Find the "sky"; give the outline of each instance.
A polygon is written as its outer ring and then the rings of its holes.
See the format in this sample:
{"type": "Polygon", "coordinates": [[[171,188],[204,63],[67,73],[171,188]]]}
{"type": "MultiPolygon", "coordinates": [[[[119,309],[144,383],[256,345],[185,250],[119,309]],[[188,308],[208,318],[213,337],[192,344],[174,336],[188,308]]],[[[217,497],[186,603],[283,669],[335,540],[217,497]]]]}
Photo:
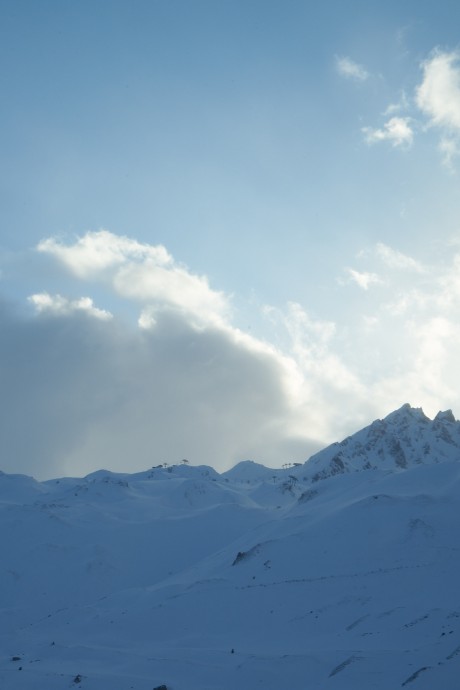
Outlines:
{"type": "Polygon", "coordinates": [[[0,371],[2,470],[44,477],[82,475],[99,468],[131,472],[162,463],[208,464],[222,471],[247,458],[271,466],[304,461],[315,452],[408,402],[433,417],[440,408],[460,414],[460,85],[459,8],[456,2],[311,2],[296,0],[91,0],[0,0],[0,371]]]}

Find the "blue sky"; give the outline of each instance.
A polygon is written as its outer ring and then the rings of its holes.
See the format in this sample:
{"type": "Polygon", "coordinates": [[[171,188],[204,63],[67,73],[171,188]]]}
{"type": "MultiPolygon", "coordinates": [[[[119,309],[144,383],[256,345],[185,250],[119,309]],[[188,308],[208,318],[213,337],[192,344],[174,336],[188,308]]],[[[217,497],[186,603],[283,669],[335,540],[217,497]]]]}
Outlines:
{"type": "Polygon", "coordinates": [[[440,407],[459,411],[460,277],[459,222],[460,64],[457,28],[460,12],[455,2],[345,3],[205,1],[15,2],[0,2],[1,165],[0,283],[2,307],[4,469],[40,475],[83,473],[101,466],[127,471],[184,458],[225,468],[247,457],[268,464],[305,460],[314,450],[349,433],[407,401],[433,415],[440,407]]]}

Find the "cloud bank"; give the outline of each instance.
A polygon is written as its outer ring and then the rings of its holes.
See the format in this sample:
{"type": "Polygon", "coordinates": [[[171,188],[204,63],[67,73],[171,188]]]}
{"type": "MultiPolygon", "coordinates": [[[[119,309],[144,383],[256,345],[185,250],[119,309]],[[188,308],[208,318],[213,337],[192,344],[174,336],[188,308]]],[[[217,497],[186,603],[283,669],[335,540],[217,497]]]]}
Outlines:
{"type": "Polygon", "coordinates": [[[163,462],[174,463],[186,458],[194,464],[211,464],[222,469],[247,458],[276,462],[306,457],[318,444],[296,434],[292,422],[296,415],[289,380],[292,374],[276,354],[236,339],[232,333],[218,328],[197,329],[175,312],[161,313],[151,329],[127,329],[113,319],[101,320],[81,311],[41,311],[36,318],[19,318],[5,305],[1,311],[2,413],[0,423],[3,453],[2,470],[27,472],[39,477],[86,473],[100,466],[125,471],[140,470],[163,462]]]}
{"type": "Polygon", "coordinates": [[[40,477],[84,473],[103,466],[122,471],[140,470],[163,462],[174,463],[186,458],[194,464],[206,463],[224,470],[241,460],[250,458],[273,464],[305,459],[321,445],[319,434],[302,427],[299,410],[302,404],[301,374],[294,361],[270,345],[239,330],[229,320],[231,298],[211,288],[206,278],[177,263],[162,246],[144,245],[104,230],[87,234],[69,245],[50,237],[37,245],[39,254],[48,253],[88,288],[102,282],[120,299],[132,301],[139,314],[137,329],[126,325],[88,298],[72,299],[39,291],[28,298],[36,316],[19,316],[14,308],[5,304],[1,312],[3,404],[5,411],[0,424],[5,453],[2,470],[26,472],[40,477]]]}
{"type": "Polygon", "coordinates": [[[184,458],[195,464],[209,464],[221,470],[247,458],[275,466],[305,460],[321,446],[341,438],[408,401],[434,414],[440,407],[460,407],[455,382],[460,374],[457,352],[460,342],[458,321],[460,253],[441,265],[430,266],[382,242],[357,256],[358,267],[344,269],[347,279],[337,288],[349,292],[340,299],[355,300],[355,307],[341,320],[339,307],[334,320],[320,320],[299,303],[264,307],[263,315],[270,338],[254,337],[235,326],[231,297],[213,288],[208,281],[177,262],[162,246],[147,245],[100,230],[68,243],[49,238],[39,244],[38,255],[49,254],[74,277],[87,295],[102,282],[117,304],[130,305],[139,322],[132,326],[88,297],[72,298],[39,290],[29,297],[30,313],[4,302],[0,309],[0,356],[2,410],[3,470],[25,472],[41,478],[69,474],[80,475],[102,467],[120,471],[142,470],[156,464],[180,462],[184,458]]]}

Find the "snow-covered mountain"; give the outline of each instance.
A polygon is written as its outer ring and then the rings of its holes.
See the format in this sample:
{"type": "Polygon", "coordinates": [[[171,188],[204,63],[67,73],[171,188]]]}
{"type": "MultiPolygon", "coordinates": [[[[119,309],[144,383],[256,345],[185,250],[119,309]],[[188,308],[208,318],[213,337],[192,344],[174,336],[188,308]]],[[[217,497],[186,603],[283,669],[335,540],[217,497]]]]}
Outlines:
{"type": "Polygon", "coordinates": [[[310,458],[308,466],[314,481],[339,473],[358,471],[369,469],[406,469],[417,464],[429,464],[458,459],[460,450],[460,422],[456,421],[451,410],[439,412],[432,421],[426,416],[421,408],[412,408],[408,403],[382,420],[376,420],[370,425],[339,443],[335,443],[310,458]]]}
{"type": "Polygon", "coordinates": [[[223,475],[208,467],[158,467],[138,474],[116,474],[101,470],[82,479],[65,478],[42,482],[19,475],[0,474],[0,687],[9,690],[82,688],[86,690],[150,690],[164,686],[169,690],[276,690],[287,687],[291,690],[384,690],[407,686],[412,690],[458,690],[460,674],[460,596],[457,585],[460,568],[460,425],[450,412],[439,413],[432,422],[422,412],[407,405],[342,442],[325,449],[302,465],[276,470],[245,461],[223,475]]]}

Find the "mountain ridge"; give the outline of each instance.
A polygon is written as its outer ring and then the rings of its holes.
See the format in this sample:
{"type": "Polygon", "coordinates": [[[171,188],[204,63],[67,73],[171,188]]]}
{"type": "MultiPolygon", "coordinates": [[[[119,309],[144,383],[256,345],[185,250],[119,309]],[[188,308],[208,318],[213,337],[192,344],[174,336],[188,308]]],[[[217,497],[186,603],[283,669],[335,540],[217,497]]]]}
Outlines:
{"type": "Polygon", "coordinates": [[[88,690],[149,690],[164,686],[169,690],[280,690],[372,688],[376,690],[409,686],[415,690],[457,690],[460,673],[460,596],[458,592],[460,511],[460,469],[457,434],[459,424],[447,410],[428,420],[421,409],[405,406],[338,443],[325,449],[305,463],[275,470],[247,461],[223,474],[205,466],[159,466],[133,474],[100,470],[81,478],[65,478],[39,482],[23,475],[0,474],[0,686],[12,690],[65,690],[72,686],[88,690]],[[397,440],[406,463],[399,463],[393,440],[397,440]],[[332,462],[340,451],[342,466],[332,462]]]}
{"type": "Polygon", "coordinates": [[[335,474],[372,469],[402,470],[416,464],[437,463],[447,460],[457,460],[460,456],[460,422],[456,420],[451,410],[438,413],[433,420],[426,416],[421,408],[413,408],[407,403],[382,419],[375,420],[369,425],[340,442],[332,444],[314,455],[305,463],[311,474],[311,478],[313,482],[335,474]]]}
{"type": "MultiPolygon", "coordinates": [[[[230,469],[220,472],[209,466],[181,463],[174,465],[160,464],[142,472],[130,473],[99,469],[81,478],[86,484],[107,481],[111,476],[115,482],[130,478],[167,478],[172,475],[190,478],[200,477],[205,479],[244,482],[263,481],[274,476],[293,475],[314,482],[336,474],[373,469],[400,470],[416,464],[435,463],[460,458],[460,421],[455,418],[451,409],[439,411],[432,420],[421,409],[406,403],[382,419],[378,419],[342,440],[331,444],[316,453],[303,462],[286,463],[282,468],[268,467],[252,460],[242,460],[230,469]]],[[[28,475],[0,472],[0,476],[23,477],[22,481],[32,480],[45,487],[57,481],[72,481],[78,478],[64,477],[39,481],[28,475]]]]}

